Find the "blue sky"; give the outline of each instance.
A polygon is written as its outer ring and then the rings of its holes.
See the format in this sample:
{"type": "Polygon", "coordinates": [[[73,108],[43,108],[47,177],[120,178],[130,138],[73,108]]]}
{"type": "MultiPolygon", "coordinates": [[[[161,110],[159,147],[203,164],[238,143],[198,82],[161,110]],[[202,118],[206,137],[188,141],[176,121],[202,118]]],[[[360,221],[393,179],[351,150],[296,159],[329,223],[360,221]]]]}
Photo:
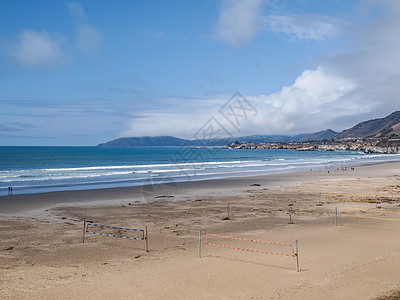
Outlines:
{"type": "Polygon", "coordinates": [[[80,2],[58,1],[19,1],[3,0],[0,4],[0,145],[93,145],[122,136],[167,135],[190,138],[211,118],[216,118],[234,136],[257,134],[293,134],[313,132],[329,128],[340,131],[366,119],[381,117],[399,109],[400,59],[400,2],[395,0],[369,1],[336,0],[324,1],[311,0],[285,1],[274,0],[124,1],[89,0],[80,2]],[[242,120],[239,128],[231,128],[218,111],[236,91],[244,96],[256,113],[242,120]]]}

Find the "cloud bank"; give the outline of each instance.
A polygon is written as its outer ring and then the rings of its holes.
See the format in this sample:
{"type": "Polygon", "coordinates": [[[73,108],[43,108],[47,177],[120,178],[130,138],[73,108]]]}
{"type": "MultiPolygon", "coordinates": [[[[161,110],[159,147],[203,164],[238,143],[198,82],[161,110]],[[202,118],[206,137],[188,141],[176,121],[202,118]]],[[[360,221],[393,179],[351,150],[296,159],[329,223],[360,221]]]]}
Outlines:
{"type": "Polygon", "coordinates": [[[347,104],[347,97],[355,92],[358,88],[357,84],[351,80],[333,74],[322,66],[315,70],[305,70],[295,81],[292,85],[284,87],[278,92],[269,95],[249,96],[245,97],[252,105],[257,112],[256,116],[250,116],[246,119],[242,119],[238,129],[232,128],[219,112],[221,107],[228,101],[231,95],[210,99],[198,99],[191,102],[191,106],[185,106],[185,100],[170,99],[169,101],[175,104],[176,109],[172,108],[169,112],[151,111],[139,114],[136,119],[130,122],[129,129],[121,134],[121,136],[163,135],[176,135],[180,137],[191,138],[210,118],[214,117],[234,136],[258,134],[294,134],[311,132],[324,129],[327,121],[335,120],[338,116],[359,114],[361,112],[367,112],[371,107],[362,103],[347,104]]]}
{"type": "MultiPolygon", "coordinates": [[[[362,1],[360,4],[365,14],[376,13],[377,8],[381,13],[380,18],[375,18],[373,23],[346,24],[348,33],[346,37],[352,41],[341,54],[321,59],[317,68],[305,70],[295,79],[293,83],[270,95],[244,95],[258,111],[258,115],[242,124],[241,131],[236,135],[261,134],[293,134],[314,132],[325,129],[343,130],[367,119],[381,117],[399,109],[400,99],[398,88],[400,84],[400,40],[396,37],[400,36],[400,2],[387,0],[372,4],[368,1],[362,1]],[[336,127],[339,123],[343,127],[336,127]]],[[[193,134],[209,117],[213,116],[231,95],[225,95],[215,99],[205,99],[210,104],[200,112],[193,109],[179,109],[177,113],[158,113],[154,111],[142,114],[139,119],[128,123],[129,129],[120,135],[133,136],[163,134],[175,134],[182,137],[190,138],[193,134]]],[[[297,40],[321,40],[332,37],[338,33],[337,28],[346,23],[339,20],[307,15],[301,16],[288,15],[288,16],[270,16],[262,19],[268,29],[277,33],[292,36],[297,40]]],[[[231,2],[224,2],[218,25],[222,39],[231,45],[250,40],[256,31],[259,15],[253,11],[259,2],[231,2]],[[237,29],[234,24],[229,28],[229,23],[235,15],[245,24],[244,29],[237,29]]]]}

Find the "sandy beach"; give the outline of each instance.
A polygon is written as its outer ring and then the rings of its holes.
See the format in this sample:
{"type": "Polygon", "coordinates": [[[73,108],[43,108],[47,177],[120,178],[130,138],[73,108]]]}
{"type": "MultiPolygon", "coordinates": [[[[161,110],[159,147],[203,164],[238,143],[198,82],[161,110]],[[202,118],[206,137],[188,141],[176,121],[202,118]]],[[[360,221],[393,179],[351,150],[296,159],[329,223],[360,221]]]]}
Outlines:
{"type": "MultiPolygon", "coordinates": [[[[178,183],[166,192],[164,187],[156,187],[144,196],[141,187],[5,196],[0,198],[0,299],[7,299],[215,299],[375,299],[400,289],[400,239],[400,163],[385,163],[344,170],[316,171],[252,177],[178,183]],[[145,241],[114,238],[86,233],[82,244],[84,219],[91,223],[117,227],[143,229],[147,226],[149,234],[149,252],[145,252],[145,241]],[[298,240],[299,273],[290,244],[294,247],[298,240]],[[246,240],[235,240],[209,235],[206,245],[206,234],[242,238],[246,240]],[[200,259],[199,254],[199,230],[202,234],[200,259]],[[265,241],[279,244],[266,244],[247,240],[265,241]],[[335,209],[339,213],[335,220],[335,209]]],[[[118,234],[129,235],[122,230],[118,234]]]]}

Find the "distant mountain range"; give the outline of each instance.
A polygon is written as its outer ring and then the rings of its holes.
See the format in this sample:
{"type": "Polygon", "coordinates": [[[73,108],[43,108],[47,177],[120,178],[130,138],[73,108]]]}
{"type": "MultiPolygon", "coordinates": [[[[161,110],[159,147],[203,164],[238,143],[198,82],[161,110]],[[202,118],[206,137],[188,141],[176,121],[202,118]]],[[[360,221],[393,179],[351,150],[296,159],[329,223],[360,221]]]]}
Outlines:
{"type": "Polygon", "coordinates": [[[329,140],[335,136],[338,133],[330,129],[326,129],[328,130],[323,130],[316,133],[306,135],[298,140],[298,141],[302,142],[315,141],[329,140]]]}
{"type": "Polygon", "coordinates": [[[225,146],[228,144],[236,142],[243,143],[256,143],[279,142],[283,143],[292,142],[299,142],[318,141],[335,139],[335,140],[347,138],[361,138],[375,136],[389,136],[393,134],[400,135],[400,111],[397,111],[384,118],[375,119],[359,123],[351,128],[338,133],[330,129],[324,130],[310,134],[301,134],[292,136],[282,135],[256,135],[233,138],[205,140],[197,140],[183,139],[171,136],[141,137],[126,137],[120,138],[104,143],[99,144],[100,147],[125,146],[213,146],[225,146]]]}
{"type": "Polygon", "coordinates": [[[399,134],[400,130],[400,111],[396,111],[386,117],[362,122],[347,130],[342,131],[334,136],[335,139],[340,139],[353,137],[360,138],[369,137],[378,135],[382,136],[389,136],[392,134],[399,134]]]}
{"type": "Polygon", "coordinates": [[[171,136],[141,137],[126,137],[117,139],[104,143],[97,145],[102,147],[119,146],[121,147],[128,146],[198,146],[196,147],[205,146],[225,146],[228,144],[236,142],[244,143],[248,143],[252,142],[256,143],[277,142],[286,142],[297,141],[307,136],[305,133],[301,135],[292,136],[278,135],[256,135],[233,138],[227,138],[207,140],[196,140],[182,139],[171,136]]]}

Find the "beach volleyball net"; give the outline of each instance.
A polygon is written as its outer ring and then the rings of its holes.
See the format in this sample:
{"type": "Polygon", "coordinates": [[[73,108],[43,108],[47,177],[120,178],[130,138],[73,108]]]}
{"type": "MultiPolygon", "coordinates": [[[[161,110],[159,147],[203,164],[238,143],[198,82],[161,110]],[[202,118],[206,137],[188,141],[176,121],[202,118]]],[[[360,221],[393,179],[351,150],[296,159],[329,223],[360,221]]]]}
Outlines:
{"type": "Polygon", "coordinates": [[[296,258],[297,264],[297,271],[299,271],[298,256],[298,245],[297,240],[295,246],[293,244],[287,243],[272,242],[252,239],[243,238],[221,235],[206,233],[205,238],[205,245],[215,247],[229,249],[233,250],[237,250],[241,252],[251,253],[255,253],[278,256],[285,257],[296,258]]]}
{"type": "Polygon", "coordinates": [[[251,239],[241,238],[221,235],[211,234],[207,233],[205,239],[205,244],[211,246],[230,249],[263,254],[277,255],[291,257],[295,257],[296,255],[293,244],[270,242],[264,241],[251,239]]]}
{"type": "Polygon", "coordinates": [[[145,229],[129,228],[117,227],[92,223],[85,220],[84,219],[83,237],[82,242],[85,243],[85,237],[86,233],[94,234],[94,235],[110,237],[117,238],[132,240],[146,241],[146,251],[148,251],[148,236],[147,225],[145,229]]]}

